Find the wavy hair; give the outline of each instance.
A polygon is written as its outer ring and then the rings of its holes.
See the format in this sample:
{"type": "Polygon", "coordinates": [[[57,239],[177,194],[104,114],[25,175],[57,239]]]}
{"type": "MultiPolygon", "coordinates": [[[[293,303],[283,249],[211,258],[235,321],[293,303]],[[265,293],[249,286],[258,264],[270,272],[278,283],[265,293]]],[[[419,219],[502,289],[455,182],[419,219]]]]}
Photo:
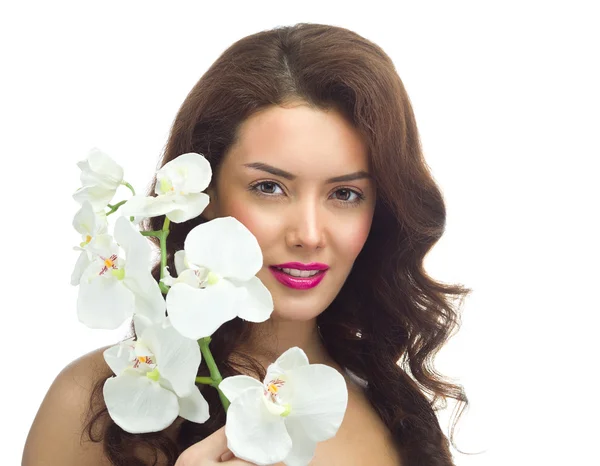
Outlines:
{"type": "MultiPolygon", "coordinates": [[[[260,109],[300,100],[317,109],[338,109],[367,142],[371,170],[377,189],[376,207],[370,234],[338,296],[317,319],[324,345],[337,363],[367,381],[366,396],[391,433],[406,465],[452,466],[448,437],[442,432],[435,412],[451,398],[457,401],[450,436],[453,443],[454,427],[468,403],[463,387],[446,381],[433,367],[433,357],[460,325],[460,307],[471,290],[459,285],[442,284],[429,277],[422,264],[425,256],[442,236],[447,218],[444,200],[423,157],[419,136],[410,100],[390,58],[378,46],[346,28],[304,23],[255,33],[236,42],[221,55],[188,94],[173,123],[160,166],[189,151],[204,154],[217,174],[224,156],[235,141],[242,122],[260,109]]],[[[106,454],[114,465],[146,465],[137,455],[143,449],[153,452],[154,461],[173,465],[181,451],[223,427],[226,417],[215,389],[199,386],[210,405],[211,418],[204,424],[181,421],[175,442],[164,433],[132,434],[123,431],[109,418],[102,397],[103,378],[97,382],[90,405],[90,415],[85,431],[91,440],[103,443],[106,454]]],[[[253,324],[237,318],[222,325],[212,336],[211,350],[224,378],[249,370],[262,380],[266,374],[263,367],[251,357],[237,351],[237,343],[251,336],[253,324]]],[[[182,248],[189,230],[205,220],[201,216],[184,223],[171,223],[167,245],[168,265],[173,270],[174,252],[182,248]]],[[[147,219],[142,229],[160,230],[164,220],[164,216],[147,219]]],[[[197,375],[210,375],[203,361],[197,375]]],[[[156,263],[152,273],[158,281],[160,262],[156,263]]],[[[154,195],[155,177],[147,195],[154,195]]]]}

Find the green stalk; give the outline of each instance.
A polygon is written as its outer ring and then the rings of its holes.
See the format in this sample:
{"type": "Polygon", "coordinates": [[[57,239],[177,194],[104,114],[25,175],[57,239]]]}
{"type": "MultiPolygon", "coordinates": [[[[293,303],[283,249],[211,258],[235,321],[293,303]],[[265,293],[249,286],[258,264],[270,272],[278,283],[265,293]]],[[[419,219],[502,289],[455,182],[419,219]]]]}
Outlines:
{"type": "Polygon", "coordinates": [[[111,210],[110,211],[106,213],[106,216],[110,215],[118,210],[119,207],[127,202],[125,199],[117,204],[113,205],[108,204],[108,206],[111,210]]]}
{"type": "Polygon", "coordinates": [[[164,275],[164,270],[167,264],[166,240],[170,232],[169,227],[170,223],[170,219],[165,216],[165,218],[159,239],[160,239],[161,259],[160,277],[161,281],[159,283],[160,288],[163,294],[168,294],[169,287],[162,282],[164,275]]]}
{"type": "Polygon", "coordinates": [[[196,377],[195,382],[197,383],[209,385],[214,386],[214,382],[212,378],[210,377],[196,377]]]}
{"type": "Polygon", "coordinates": [[[222,377],[218,369],[211,352],[210,353],[209,345],[211,340],[211,336],[199,339],[198,341],[202,354],[207,365],[209,369],[210,374],[212,381],[211,385],[217,389],[220,398],[223,406],[227,413],[230,403],[229,401],[222,391],[218,387],[221,381],[222,381],[222,377]]]}
{"type": "Polygon", "coordinates": [[[134,188],[128,183],[124,181],[123,180],[121,184],[125,186],[131,190],[134,196],[135,195],[136,195],[134,188]]]}
{"type": "MultiPolygon", "coordinates": [[[[119,207],[127,202],[127,200],[124,200],[114,205],[109,205],[111,204],[106,205],[111,209],[107,214],[106,212],[106,216],[110,215],[118,210],[119,207]]],[[[135,191],[131,184],[128,183],[122,180],[121,184],[125,186],[131,190],[133,194],[134,195],[135,195],[135,191]]],[[[130,215],[130,221],[134,222],[134,217],[130,215]]]]}

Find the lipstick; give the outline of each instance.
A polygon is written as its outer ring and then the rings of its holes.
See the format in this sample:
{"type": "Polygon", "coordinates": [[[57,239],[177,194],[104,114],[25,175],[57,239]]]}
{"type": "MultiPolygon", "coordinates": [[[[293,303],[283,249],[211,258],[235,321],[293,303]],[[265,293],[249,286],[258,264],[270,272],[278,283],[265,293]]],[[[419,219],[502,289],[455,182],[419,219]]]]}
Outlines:
{"type": "Polygon", "coordinates": [[[277,280],[284,285],[294,289],[303,290],[314,288],[322,281],[329,268],[326,264],[314,263],[305,264],[297,262],[290,262],[271,266],[268,268],[277,280]],[[304,277],[291,275],[294,271],[311,272],[316,272],[304,277]]]}

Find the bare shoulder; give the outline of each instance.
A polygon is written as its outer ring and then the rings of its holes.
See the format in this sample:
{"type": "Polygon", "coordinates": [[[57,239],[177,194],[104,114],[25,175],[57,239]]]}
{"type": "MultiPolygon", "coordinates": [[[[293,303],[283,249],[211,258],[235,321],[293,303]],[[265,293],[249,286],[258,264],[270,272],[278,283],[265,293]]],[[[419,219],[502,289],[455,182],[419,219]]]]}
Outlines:
{"type": "Polygon", "coordinates": [[[79,358],[63,369],[53,382],[42,403],[34,420],[25,445],[22,466],[80,465],[84,464],[92,466],[107,466],[111,463],[105,458],[101,444],[89,441],[84,434],[84,428],[87,419],[91,395],[95,384],[111,375],[110,370],[104,361],[102,354],[105,348],[101,348],[79,358]]]}
{"type": "MultiPolygon", "coordinates": [[[[52,384],[42,403],[34,420],[25,445],[22,466],[111,466],[112,464],[105,454],[102,442],[92,442],[84,430],[89,420],[91,398],[95,386],[113,374],[103,358],[104,347],[91,352],[72,362],[61,371],[52,384]]],[[[179,419],[163,432],[174,441],[180,423],[179,419]]],[[[140,449],[137,453],[142,460],[149,459],[150,463],[154,462],[154,453],[140,449]]],[[[103,419],[95,427],[101,432],[104,428],[103,419]]],[[[160,466],[163,459],[159,457],[158,466],[160,466]]],[[[95,399],[96,402],[103,403],[102,399],[95,399]]]]}
{"type": "Polygon", "coordinates": [[[364,394],[361,388],[348,382],[349,396],[348,405],[344,419],[335,437],[318,445],[311,466],[355,465],[374,464],[381,466],[402,466],[401,454],[395,445],[390,432],[364,394]]]}
{"type": "Polygon", "coordinates": [[[100,381],[110,376],[111,372],[105,362],[102,354],[105,348],[101,348],[85,355],[72,362],[61,371],[52,384],[45,397],[32,424],[25,446],[22,466],[80,465],[85,464],[92,466],[107,466],[111,464],[103,453],[103,449],[100,443],[91,442],[83,432],[87,420],[93,388],[100,381]]]}

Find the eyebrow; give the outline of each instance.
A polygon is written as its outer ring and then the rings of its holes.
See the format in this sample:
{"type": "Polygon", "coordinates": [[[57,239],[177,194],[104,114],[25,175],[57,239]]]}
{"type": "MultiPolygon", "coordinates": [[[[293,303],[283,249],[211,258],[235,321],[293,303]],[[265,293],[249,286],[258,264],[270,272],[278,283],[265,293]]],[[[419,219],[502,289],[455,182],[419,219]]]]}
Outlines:
{"type": "MultiPolygon", "coordinates": [[[[255,162],[253,163],[244,164],[245,167],[251,168],[266,172],[289,180],[293,180],[297,178],[297,176],[293,174],[262,162],[255,162]]],[[[326,180],[327,183],[331,183],[351,181],[367,178],[371,178],[367,172],[363,171],[358,171],[356,172],[331,178],[326,180]]]]}

